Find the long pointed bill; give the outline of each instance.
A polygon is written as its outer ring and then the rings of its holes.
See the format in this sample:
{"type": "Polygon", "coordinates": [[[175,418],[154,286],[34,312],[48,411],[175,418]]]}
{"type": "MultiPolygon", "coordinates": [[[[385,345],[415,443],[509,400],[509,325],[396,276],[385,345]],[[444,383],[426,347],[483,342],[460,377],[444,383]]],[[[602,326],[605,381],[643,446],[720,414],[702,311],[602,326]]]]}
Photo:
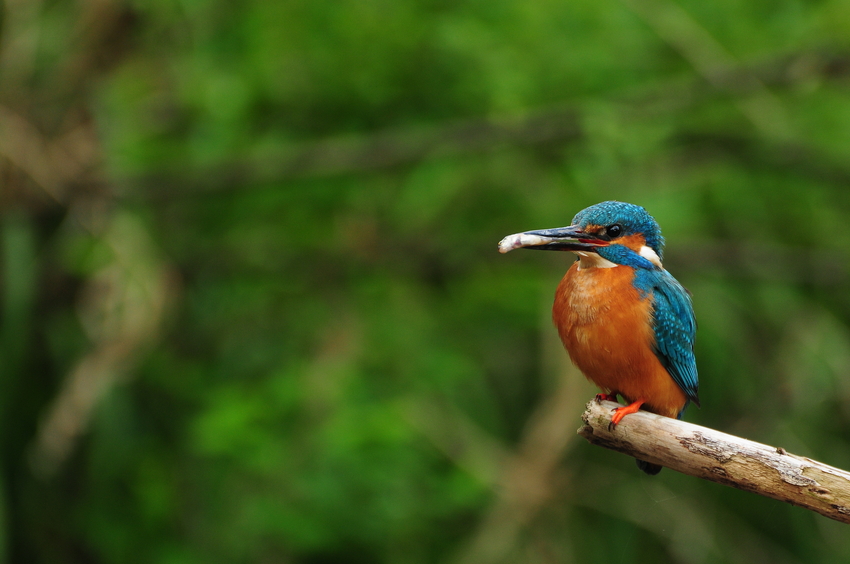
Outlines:
{"type": "Polygon", "coordinates": [[[531,231],[509,235],[502,239],[498,246],[499,252],[504,254],[518,248],[525,248],[541,250],[574,251],[593,251],[596,247],[609,245],[606,241],[600,239],[595,235],[583,232],[579,226],[568,226],[566,227],[531,231]]]}

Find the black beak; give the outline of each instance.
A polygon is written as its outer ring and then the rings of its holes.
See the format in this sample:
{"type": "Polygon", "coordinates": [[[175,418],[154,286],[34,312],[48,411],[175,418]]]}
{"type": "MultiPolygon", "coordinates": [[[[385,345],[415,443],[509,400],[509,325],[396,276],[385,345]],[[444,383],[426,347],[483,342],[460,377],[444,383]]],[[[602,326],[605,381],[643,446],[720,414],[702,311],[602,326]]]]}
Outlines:
{"type": "Polygon", "coordinates": [[[574,251],[594,251],[597,247],[609,245],[607,241],[600,239],[597,235],[585,232],[577,225],[565,227],[524,232],[507,236],[500,241],[498,248],[502,254],[518,248],[527,248],[541,250],[574,251]]]}

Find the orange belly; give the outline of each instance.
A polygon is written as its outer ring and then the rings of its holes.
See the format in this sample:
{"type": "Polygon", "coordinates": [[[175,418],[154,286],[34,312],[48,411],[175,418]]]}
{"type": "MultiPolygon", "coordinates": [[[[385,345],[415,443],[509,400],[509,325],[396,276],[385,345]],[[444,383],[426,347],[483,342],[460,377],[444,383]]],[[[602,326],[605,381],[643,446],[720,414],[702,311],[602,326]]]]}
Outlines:
{"type": "Polygon", "coordinates": [[[654,334],[651,322],[651,296],[642,299],[632,283],[634,271],[628,267],[580,269],[576,262],[564,276],[556,291],[553,319],[571,359],[586,377],[607,393],[622,395],[629,403],[644,399],[643,409],[670,417],[676,417],[686,404],[686,397],[653,352],[654,334]]]}

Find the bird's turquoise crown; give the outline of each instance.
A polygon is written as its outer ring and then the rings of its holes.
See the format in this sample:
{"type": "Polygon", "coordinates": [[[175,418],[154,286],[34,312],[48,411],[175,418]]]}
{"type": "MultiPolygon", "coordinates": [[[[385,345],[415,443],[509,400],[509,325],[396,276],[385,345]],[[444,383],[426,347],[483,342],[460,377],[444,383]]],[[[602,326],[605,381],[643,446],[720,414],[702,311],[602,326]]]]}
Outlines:
{"type": "Polygon", "coordinates": [[[646,245],[653,249],[660,259],[663,260],[664,239],[658,223],[643,207],[628,203],[616,201],[607,201],[589,207],[576,214],[572,221],[572,225],[584,227],[588,225],[596,225],[607,226],[619,224],[623,230],[622,236],[637,234],[643,235],[646,241],[646,245]]]}

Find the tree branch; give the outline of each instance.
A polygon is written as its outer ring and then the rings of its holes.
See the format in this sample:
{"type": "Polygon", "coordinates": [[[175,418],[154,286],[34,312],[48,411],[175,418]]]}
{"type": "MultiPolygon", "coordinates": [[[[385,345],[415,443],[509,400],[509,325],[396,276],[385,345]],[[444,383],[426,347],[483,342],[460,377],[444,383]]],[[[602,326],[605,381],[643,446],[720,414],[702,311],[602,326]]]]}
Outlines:
{"type": "Polygon", "coordinates": [[[625,417],[614,431],[608,431],[612,410],[619,406],[612,402],[590,401],[582,417],[585,423],[577,432],[591,443],[687,474],[803,507],[844,523],[850,523],[850,473],[807,458],[790,454],[783,449],[769,446],[700,426],[642,411],[625,417]]]}

